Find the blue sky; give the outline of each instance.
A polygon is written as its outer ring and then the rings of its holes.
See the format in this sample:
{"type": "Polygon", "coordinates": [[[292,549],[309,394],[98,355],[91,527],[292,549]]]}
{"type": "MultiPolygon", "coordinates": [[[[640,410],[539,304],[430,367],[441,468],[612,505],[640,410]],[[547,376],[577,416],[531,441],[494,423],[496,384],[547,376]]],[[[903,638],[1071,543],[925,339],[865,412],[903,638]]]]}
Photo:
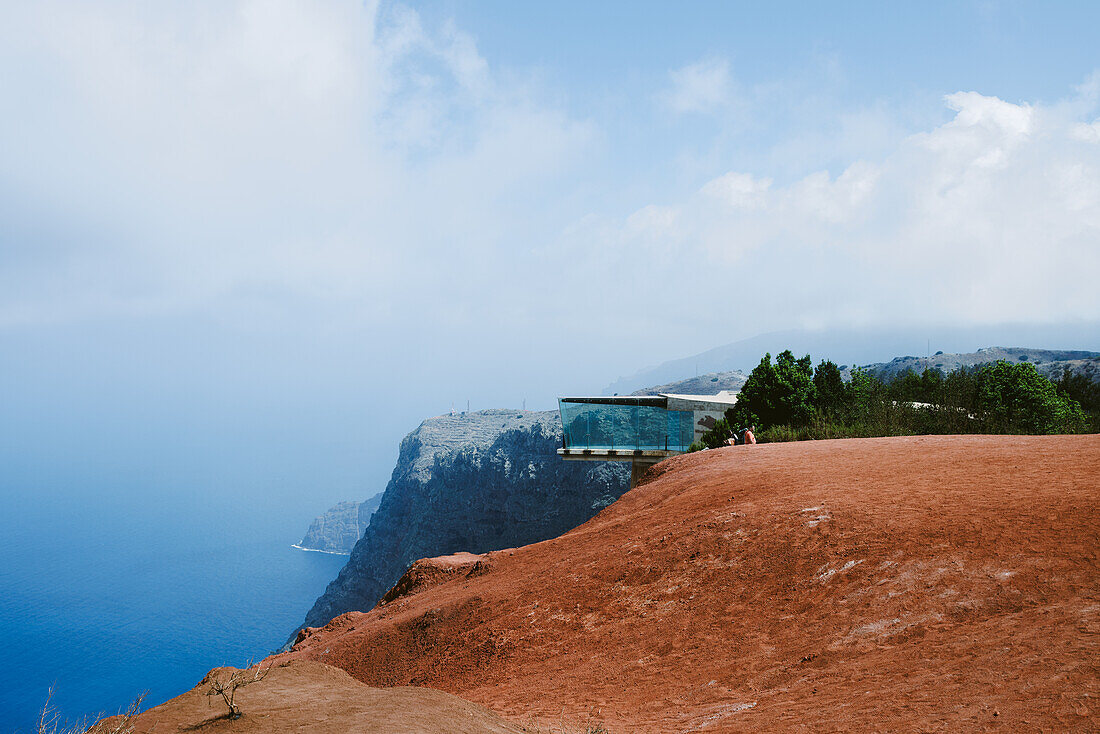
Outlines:
{"type": "Polygon", "coordinates": [[[310,484],[336,501],[385,480],[399,438],[422,418],[464,404],[548,407],[556,393],[596,389],[643,366],[776,329],[1096,321],[1100,313],[1100,56],[1095,39],[1100,7],[1094,3],[744,3],[242,3],[9,3],[0,8],[0,338],[8,481],[63,485],[89,475],[118,481],[132,474],[280,482],[291,495],[310,484]]]}
{"type": "MultiPolygon", "coordinates": [[[[823,116],[863,109],[890,109],[902,133],[950,119],[940,100],[949,91],[975,90],[1013,102],[1053,102],[1066,96],[1098,65],[1098,55],[1092,40],[1100,12],[1094,3],[1023,3],[971,2],[906,4],[860,3],[683,3],[641,2],[628,5],[570,2],[558,4],[434,2],[418,6],[427,23],[453,21],[476,37],[480,52],[504,66],[533,71],[572,114],[595,119],[631,140],[645,139],[665,156],[684,150],[713,151],[714,137],[726,137],[729,157],[780,142],[785,135],[829,121],[811,121],[798,114],[798,104],[820,104],[823,116]],[[718,116],[661,116],[659,89],[672,71],[705,61],[724,63],[736,92],[773,89],[772,102],[786,91],[792,97],[767,110],[753,109],[762,119],[722,135],[727,121],[718,116]]],[[[713,160],[716,168],[733,160],[713,160]]],[[[616,162],[629,165],[628,154],[616,162]]]]}

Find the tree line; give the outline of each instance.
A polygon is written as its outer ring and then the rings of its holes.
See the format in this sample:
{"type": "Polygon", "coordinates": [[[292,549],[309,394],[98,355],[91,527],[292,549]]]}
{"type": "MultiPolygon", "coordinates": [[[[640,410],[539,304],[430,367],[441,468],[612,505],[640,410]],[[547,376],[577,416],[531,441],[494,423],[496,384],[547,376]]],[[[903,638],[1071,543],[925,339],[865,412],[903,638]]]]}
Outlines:
{"type": "Polygon", "coordinates": [[[843,368],[826,359],[814,367],[809,354],[797,359],[788,349],[774,359],[767,353],[752,371],[739,394],[737,403],[690,450],[720,447],[736,431],[755,424],[757,441],[766,442],[832,438],[968,433],[1013,434],[1050,434],[1100,431],[1100,385],[1085,376],[1067,371],[1053,381],[1039,373],[1033,364],[999,361],[944,373],[933,368],[884,378],[856,367],[848,380],[843,379],[843,368]]]}

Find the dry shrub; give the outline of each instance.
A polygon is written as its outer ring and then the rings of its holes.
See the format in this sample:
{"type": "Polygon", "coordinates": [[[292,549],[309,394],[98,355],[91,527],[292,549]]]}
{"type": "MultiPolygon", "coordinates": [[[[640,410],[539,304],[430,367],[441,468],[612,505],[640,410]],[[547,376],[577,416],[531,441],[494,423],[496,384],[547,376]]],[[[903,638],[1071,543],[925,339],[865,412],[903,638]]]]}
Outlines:
{"type": "Polygon", "coordinates": [[[224,670],[218,670],[211,673],[208,677],[209,686],[206,692],[206,696],[219,696],[228,708],[227,719],[239,719],[243,713],[235,701],[236,692],[241,688],[264,679],[270,673],[272,666],[264,668],[254,667],[251,659],[242,670],[234,670],[231,674],[224,670]]]}
{"type": "Polygon", "coordinates": [[[109,717],[99,716],[95,724],[89,725],[86,717],[74,723],[62,720],[60,712],[50,704],[55,690],[51,687],[35,725],[34,734],[131,734],[134,729],[134,720],[140,712],[141,706],[149,692],[143,693],[131,702],[125,711],[121,711],[115,716],[109,717]]]}

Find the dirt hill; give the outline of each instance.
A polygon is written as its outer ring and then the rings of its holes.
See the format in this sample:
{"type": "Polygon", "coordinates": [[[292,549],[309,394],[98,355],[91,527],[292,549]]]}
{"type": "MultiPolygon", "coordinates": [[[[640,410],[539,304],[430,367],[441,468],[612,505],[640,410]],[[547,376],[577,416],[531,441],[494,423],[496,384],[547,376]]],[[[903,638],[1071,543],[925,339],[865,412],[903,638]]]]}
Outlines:
{"type": "MultiPolygon", "coordinates": [[[[439,691],[419,688],[371,688],[353,679],[343,671],[317,662],[295,661],[287,665],[275,664],[265,678],[237,690],[235,701],[242,710],[242,717],[233,721],[225,717],[228,710],[219,698],[206,695],[209,686],[205,681],[192,690],[142,714],[133,723],[133,734],[162,734],[170,732],[222,732],[268,734],[311,732],[331,734],[519,734],[523,730],[484,708],[439,691]]],[[[90,734],[118,727],[119,719],[101,722],[90,734]]],[[[215,669],[208,677],[232,673],[233,669],[215,669]]]]}
{"type": "Polygon", "coordinates": [[[293,652],[275,659],[314,659],[338,666],[371,686],[429,686],[475,701],[518,722],[600,712],[612,732],[652,732],[793,730],[1008,731],[1096,731],[1100,718],[1100,437],[972,437],[868,439],[733,447],[678,457],[656,467],[650,479],[585,524],[555,539],[482,557],[419,564],[412,578],[369,613],[349,613],[303,635],[293,652]]]}

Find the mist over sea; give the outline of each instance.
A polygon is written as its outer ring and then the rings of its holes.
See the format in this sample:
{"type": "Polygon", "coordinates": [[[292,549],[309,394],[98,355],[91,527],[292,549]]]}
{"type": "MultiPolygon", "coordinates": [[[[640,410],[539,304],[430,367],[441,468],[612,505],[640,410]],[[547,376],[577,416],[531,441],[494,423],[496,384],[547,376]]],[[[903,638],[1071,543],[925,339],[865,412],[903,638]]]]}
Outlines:
{"type": "Polygon", "coordinates": [[[264,502],[260,492],[242,494],[201,491],[167,491],[141,482],[127,488],[73,487],[71,492],[29,492],[12,485],[0,486],[0,537],[4,541],[0,566],[0,623],[4,632],[4,665],[0,667],[0,732],[30,732],[50,686],[54,686],[53,704],[69,719],[114,712],[143,691],[149,690],[148,707],[191,689],[214,665],[242,665],[279,647],[346,560],[343,556],[306,552],[294,549],[311,517],[301,515],[299,503],[264,502]]]}

